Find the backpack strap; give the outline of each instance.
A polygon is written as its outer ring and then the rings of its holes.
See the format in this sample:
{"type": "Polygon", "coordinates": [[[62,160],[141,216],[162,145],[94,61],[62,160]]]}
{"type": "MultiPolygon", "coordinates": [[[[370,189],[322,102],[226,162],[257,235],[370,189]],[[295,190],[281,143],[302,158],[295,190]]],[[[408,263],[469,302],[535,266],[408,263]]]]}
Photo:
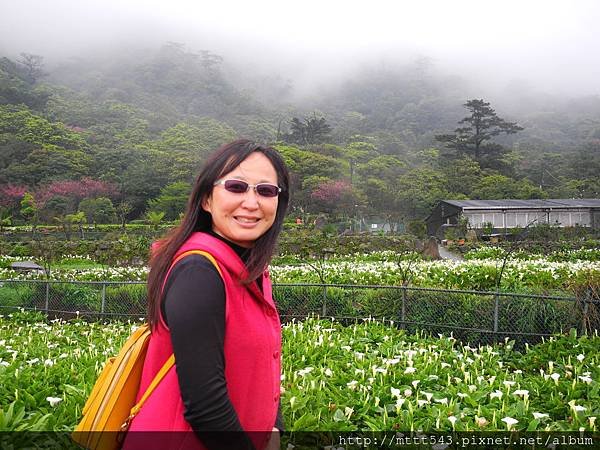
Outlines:
{"type": "Polygon", "coordinates": [[[215,259],[211,254],[205,251],[201,250],[189,250],[182,253],[176,257],[171,265],[171,270],[175,264],[185,257],[194,254],[198,254],[202,255],[208,259],[215,267],[219,273],[222,278],[222,272],[215,259]]]}
{"type": "MultiPolygon", "coordinates": [[[[150,384],[138,402],[132,408],[128,417],[121,427],[121,430],[126,431],[128,428],[131,422],[140,410],[147,399],[158,385],[170,369],[175,364],[175,358],[174,354],[171,354],[167,361],[163,365],[150,384]]],[[[194,254],[199,254],[207,258],[214,266],[222,278],[222,272],[215,259],[210,253],[200,250],[189,250],[178,255],[173,261],[169,269],[169,273],[176,263],[187,256],[194,254]]]]}

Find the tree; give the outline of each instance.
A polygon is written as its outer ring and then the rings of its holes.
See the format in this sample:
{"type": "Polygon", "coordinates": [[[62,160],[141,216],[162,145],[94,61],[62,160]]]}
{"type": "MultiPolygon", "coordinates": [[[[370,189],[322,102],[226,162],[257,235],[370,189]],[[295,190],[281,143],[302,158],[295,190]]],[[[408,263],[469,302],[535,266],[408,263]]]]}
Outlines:
{"type": "Polygon", "coordinates": [[[335,158],[311,151],[297,148],[293,146],[281,145],[276,145],[276,149],[280,152],[290,171],[291,179],[291,183],[290,190],[294,193],[292,197],[291,209],[298,209],[301,211],[306,211],[312,203],[311,194],[314,189],[321,182],[329,180],[342,178],[344,175],[344,167],[343,163],[339,158],[335,158]]]}
{"type": "Polygon", "coordinates": [[[59,214],[53,218],[54,222],[56,222],[63,230],[65,234],[65,238],[68,240],[71,240],[71,226],[72,224],[70,219],[67,219],[67,216],[64,214],[59,214]]]}
{"type": "Polygon", "coordinates": [[[43,70],[43,56],[27,53],[20,53],[20,58],[17,62],[25,68],[28,79],[33,83],[45,74],[43,70]]]}
{"type": "Polygon", "coordinates": [[[207,50],[201,50],[200,52],[201,56],[200,61],[203,68],[210,73],[218,71],[219,68],[223,61],[224,60],[222,56],[213,53],[207,50]]]}
{"type": "Polygon", "coordinates": [[[75,208],[75,203],[70,199],[65,196],[59,195],[54,195],[43,203],[41,206],[40,217],[42,221],[48,221],[48,222],[57,217],[62,217],[66,214],[73,212],[75,208]]]}
{"type": "Polygon", "coordinates": [[[10,182],[27,184],[32,186],[51,182],[59,179],[72,178],[80,178],[88,173],[88,165],[91,159],[86,154],[80,151],[69,151],[50,144],[44,144],[42,147],[34,150],[21,162],[16,162],[7,167],[2,174],[2,178],[8,179],[10,182]]]}
{"type": "Polygon", "coordinates": [[[600,172],[600,138],[586,142],[578,147],[570,165],[573,177],[580,180],[587,179],[592,180],[597,179],[600,172]]]}
{"type": "Polygon", "coordinates": [[[340,214],[348,216],[352,215],[352,211],[354,210],[354,206],[358,200],[349,183],[343,180],[329,180],[319,184],[311,194],[311,198],[319,211],[326,211],[335,214],[340,214]]]}
{"type": "Polygon", "coordinates": [[[122,201],[117,205],[116,210],[117,215],[121,224],[122,229],[125,230],[126,227],[125,227],[128,214],[132,211],[133,207],[130,203],[126,201],[122,201]]]}
{"type": "Polygon", "coordinates": [[[0,60],[0,104],[11,104],[16,105],[23,104],[37,110],[42,110],[45,106],[48,100],[50,93],[45,89],[35,89],[31,79],[27,74],[27,69],[23,66],[3,56],[0,60]]]}
{"type": "Polygon", "coordinates": [[[101,224],[114,223],[116,220],[116,211],[110,199],[105,197],[100,197],[98,198],[87,198],[82,200],[79,204],[79,210],[85,214],[88,223],[101,224]]]}
{"type": "Polygon", "coordinates": [[[15,212],[19,211],[20,203],[24,195],[28,192],[29,188],[27,186],[19,185],[15,185],[7,184],[9,185],[0,186],[0,206],[4,207],[11,211],[15,212]]]}
{"type": "Polygon", "coordinates": [[[9,212],[9,211],[4,208],[0,208],[0,232],[3,232],[4,227],[6,227],[11,226],[12,222],[12,217],[9,212]]]}
{"type": "Polygon", "coordinates": [[[83,224],[86,223],[86,217],[84,212],[83,211],[79,211],[79,212],[72,214],[68,214],[65,216],[65,220],[69,222],[69,223],[73,225],[77,225],[80,232],[81,239],[84,239],[84,235],[83,224]]]}
{"type": "Polygon", "coordinates": [[[36,190],[36,197],[41,205],[45,206],[48,201],[57,196],[68,199],[70,204],[65,212],[70,212],[75,211],[78,203],[85,198],[110,197],[117,197],[119,192],[114,184],[93,179],[88,177],[85,177],[79,180],[66,180],[54,181],[36,190]]]}
{"type": "Polygon", "coordinates": [[[132,207],[131,215],[135,217],[142,215],[147,206],[147,201],[159,195],[161,188],[168,184],[171,175],[169,170],[164,170],[171,167],[172,159],[164,152],[154,150],[142,149],[135,149],[136,157],[133,163],[126,167],[120,177],[119,186],[124,198],[132,207]]]}
{"type": "Polygon", "coordinates": [[[498,199],[529,199],[546,198],[547,196],[545,192],[525,179],[521,180],[517,180],[501,175],[497,174],[483,177],[475,187],[472,192],[472,197],[476,199],[483,199],[487,200],[498,199]]]}
{"type": "Polygon", "coordinates": [[[290,143],[294,143],[302,145],[306,145],[317,144],[325,142],[332,130],[330,125],[326,121],[325,117],[317,117],[316,113],[313,113],[313,117],[307,117],[301,120],[296,117],[293,117],[290,122],[290,128],[291,132],[284,137],[285,141],[290,143]]]}
{"type": "Polygon", "coordinates": [[[149,209],[154,212],[163,212],[165,220],[176,220],[184,212],[191,189],[191,185],[189,183],[180,181],[165,186],[161,191],[160,195],[155,199],[149,200],[148,203],[149,209]]]}
{"type": "Polygon", "coordinates": [[[196,170],[212,151],[225,142],[233,140],[236,136],[236,131],[226,124],[210,118],[203,118],[188,123],[182,122],[168,129],[161,133],[161,140],[156,143],[159,149],[173,156],[170,179],[174,181],[181,180],[194,180],[196,170]]]}
{"type": "Polygon", "coordinates": [[[359,186],[371,211],[385,218],[387,223],[392,227],[399,222],[400,217],[399,213],[398,196],[398,183],[401,177],[407,171],[407,165],[397,157],[389,155],[380,155],[365,162],[357,165],[356,174],[360,182],[354,184],[359,186]]]}
{"type": "Polygon", "coordinates": [[[513,134],[524,129],[514,122],[508,122],[498,116],[490,104],[482,99],[475,99],[467,101],[464,106],[472,113],[458,122],[461,126],[455,129],[453,134],[436,135],[435,139],[444,144],[450,152],[450,156],[455,157],[469,156],[479,163],[482,168],[493,168],[499,162],[506,151],[504,147],[492,142],[492,138],[501,134],[513,134]]]}
{"type": "Polygon", "coordinates": [[[450,196],[446,188],[447,180],[445,176],[439,172],[430,168],[422,167],[407,172],[399,178],[396,186],[397,206],[401,215],[405,220],[420,219],[424,219],[431,211],[434,206],[441,200],[450,196]]]}
{"type": "Polygon", "coordinates": [[[464,156],[455,159],[450,163],[445,163],[441,164],[441,170],[448,180],[447,183],[446,188],[449,192],[462,194],[469,197],[474,187],[478,183],[482,176],[482,172],[478,163],[468,156],[464,156]]]}
{"type": "Polygon", "coordinates": [[[166,213],[162,212],[148,211],[146,214],[146,219],[148,223],[152,226],[153,230],[157,231],[166,213]]]}
{"type": "Polygon", "coordinates": [[[27,191],[23,196],[21,202],[21,206],[20,213],[23,218],[26,222],[32,222],[35,229],[37,222],[38,209],[36,205],[35,200],[32,194],[27,191]]]}

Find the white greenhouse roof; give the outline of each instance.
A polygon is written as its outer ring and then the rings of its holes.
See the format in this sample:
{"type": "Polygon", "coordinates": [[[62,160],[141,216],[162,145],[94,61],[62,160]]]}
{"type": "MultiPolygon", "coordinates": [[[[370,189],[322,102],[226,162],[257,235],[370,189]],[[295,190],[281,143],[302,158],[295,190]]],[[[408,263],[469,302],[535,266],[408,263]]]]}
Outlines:
{"type": "Polygon", "coordinates": [[[577,208],[600,208],[600,199],[536,199],[528,200],[506,199],[500,200],[443,200],[443,202],[466,210],[471,209],[554,209],[577,208]]]}

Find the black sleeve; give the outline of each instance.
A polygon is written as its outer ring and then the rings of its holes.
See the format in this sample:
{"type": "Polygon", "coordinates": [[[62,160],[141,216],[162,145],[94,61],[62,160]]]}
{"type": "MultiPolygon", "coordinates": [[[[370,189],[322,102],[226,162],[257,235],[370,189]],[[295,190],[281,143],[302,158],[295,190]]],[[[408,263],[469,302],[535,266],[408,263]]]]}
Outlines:
{"type": "Polygon", "coordinates": [[[167,282],[163,316],[170,329],[176,364],[176,369],[185,411],[184,416],[195,432],[209,450],[226,448],[247,449],[254,448],[248,436],[244,433],[236,413],[229,399],[225,378],[224,344],[225,324],[225,292],[223,280],[211,262],[201,255],[192,255],[178,262],[172,270],[167,282]]]}

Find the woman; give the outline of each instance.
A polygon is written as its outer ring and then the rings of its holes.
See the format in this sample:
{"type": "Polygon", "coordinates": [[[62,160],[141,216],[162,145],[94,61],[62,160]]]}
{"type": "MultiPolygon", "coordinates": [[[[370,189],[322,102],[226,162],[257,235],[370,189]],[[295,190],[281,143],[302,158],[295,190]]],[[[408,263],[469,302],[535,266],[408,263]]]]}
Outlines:
{"type": "Polygon", "coordinates": [[[246,140],[239,140],[223,146],[209,159],[200,173],[191,194],[181,224],[159,243],[153,252],[148,283],[148,317],[153,331],[143,372],[140,392],[144,391],[157,372],[171,354],[175,354],[175,364],[149,398],[133,421],[124,443],[124,448],[253,448],[278,447],[278,433],[270,433],[283,427],[279,407],[281,332],[279,318],[273,301],[267,268],[280,232],[289,201],[289,175],[283,159],[274,149],[258,145],[246,140]],[[190,254],[173,264],[174,259],[189,250],[204,250],[216,259],[218,269],[204,255],[190,254]],[[135,431],[170,431],[153,436],[135,431]]]}

